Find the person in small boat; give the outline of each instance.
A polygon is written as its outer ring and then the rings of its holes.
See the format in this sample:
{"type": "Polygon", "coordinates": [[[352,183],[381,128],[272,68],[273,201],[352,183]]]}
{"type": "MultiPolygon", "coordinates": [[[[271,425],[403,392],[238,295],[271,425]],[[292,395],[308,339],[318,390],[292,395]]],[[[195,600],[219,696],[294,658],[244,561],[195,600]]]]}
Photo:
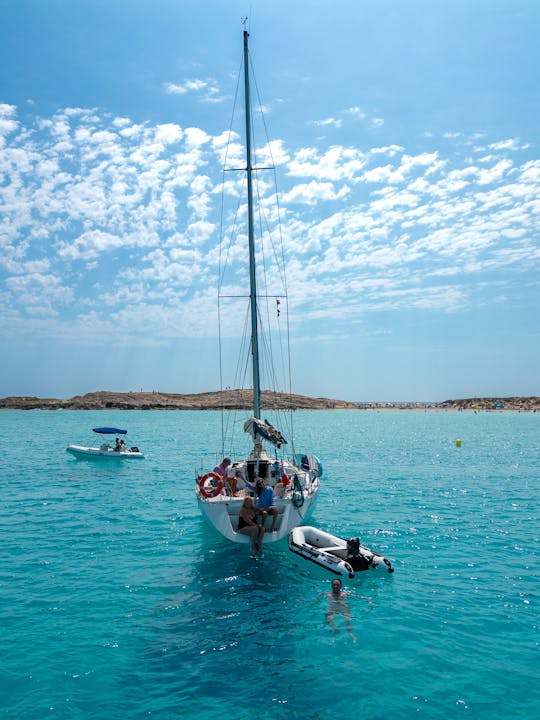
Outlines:
{"type": "Polygon", "coordinates": [[[332,579],[332,588],[331,592],[326,593],[328,600],[328,609],[325,615],[326,622],[336,634],[339,630],[338,626],[334,623],[334,618],[339,615],[343,615],[348,633],[351,637],[353,642],[356,642],[356,636],[354,635],[350,616],[350,608],[345,596],[348,594],[342,591],[342,581],[338,578],[332,579]]]}
{"type": "Polygon", "coordinates": [[[119,438],[117,437],[115,440],[115,446],[114,450],[118,452],[122,449],[121,443],[119,438]]]}
{"type": "Polygon", "coordinates": [[[255,493],[257,497],[257,506],[262,516],[263,526],[268,514],[272,515],[272,522],[269,531],[273,533],[278,515],[278,507],[274,503],[274,493],[272,488],[268,487],[267,481],[263,478],[257,477],[255,484],[255,493]]]}
{"type": "Polygon", "coordinates": [[[255,552],[259,552],[261,548],[263,538],[265,531],[264,523],[261,524],[257,523],[258,511],[251,496],[245,497],[239,512],[239,519],[237,532],[250,537],[252,542],[252,547],[255,552]]]}

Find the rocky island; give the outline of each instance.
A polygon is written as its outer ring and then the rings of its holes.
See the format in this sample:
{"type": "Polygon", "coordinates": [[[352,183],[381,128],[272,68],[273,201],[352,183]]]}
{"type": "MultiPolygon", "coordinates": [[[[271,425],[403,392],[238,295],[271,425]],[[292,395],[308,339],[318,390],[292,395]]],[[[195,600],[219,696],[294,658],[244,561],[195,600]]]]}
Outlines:
{"type": "MultiPolygon", "coordinates": [[[[108,391],[93,392],[67,399],[41,398],[30,396],[8,397],[0,399],[0,409],[47,410],[104,410],[108,409],[131,410],[200,410],[249,409],[252,405],[252,390],[229,389],[229,390],[192,394],[180,394],[156,392],[130,392],[124,393],[108,391]]],[[[536,396],[527,397],[479,398],[448,400],[438,403],[412,402],[355,402],[268,391],[262,391],[261,403],[263,410],[287,409],[308,410],[348,409],[363,410],[398,409],[493,411],[502,410],[525,411],[540,411],[540,398],[536,396]]]]}
{"type": "MultiPolygon", "coordinates": [[[[64,400],[32,397],[9,397],[0,399],[0,409],[40,409],[93,410],[110,409],[133,410],[200,410],[249,409],[253,403],[251,390],[233,390],[229,390],[192,394],[181,394],[154,392],[132,392],[124,393],[105,391],[94,392],[64,400]]],[[[314,398],[293,394],[263,391],[261,395],[261,405],[264,410],[283,409],[356,409],[356,403],[324,398],[314,398]]]]}

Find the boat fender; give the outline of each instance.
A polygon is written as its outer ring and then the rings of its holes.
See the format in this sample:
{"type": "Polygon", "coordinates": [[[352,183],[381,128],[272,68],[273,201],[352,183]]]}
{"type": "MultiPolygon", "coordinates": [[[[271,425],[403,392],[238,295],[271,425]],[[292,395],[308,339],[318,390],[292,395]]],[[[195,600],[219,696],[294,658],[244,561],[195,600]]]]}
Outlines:
{"type": "Polygon", "coordinates": [[[224,487],[224,483],[220,475],[214,472],[209,472],[203,476],[198,478],[198,483],[201,494],[205,497],[210,498],[215,497],[220,494],[224,487]],[[204,487],[207,479],[212,478],[217,481],[217,485],[213,487],[209,488],[204,487]]]}
{"type": "Polygon", "coordinates": [[[304,495],[301,484],[299,480],[297,475],[295,473],[293,480],[293,488],[292,503],[297,509],[301,507],[304,503],[304,495]]]}

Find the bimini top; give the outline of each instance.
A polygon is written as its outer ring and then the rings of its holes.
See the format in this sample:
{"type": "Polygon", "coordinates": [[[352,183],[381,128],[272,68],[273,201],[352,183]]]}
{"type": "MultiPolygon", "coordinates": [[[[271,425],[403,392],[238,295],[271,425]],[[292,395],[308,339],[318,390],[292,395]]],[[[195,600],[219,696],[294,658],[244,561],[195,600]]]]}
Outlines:
{"type": "Polygon", "coordinates": [[[102,434],[120,434],[124,435],[127,434],[127,430],[110,427],[105,427],[101,428],[93,428],[93,432],[99,433],[102,434]]]}

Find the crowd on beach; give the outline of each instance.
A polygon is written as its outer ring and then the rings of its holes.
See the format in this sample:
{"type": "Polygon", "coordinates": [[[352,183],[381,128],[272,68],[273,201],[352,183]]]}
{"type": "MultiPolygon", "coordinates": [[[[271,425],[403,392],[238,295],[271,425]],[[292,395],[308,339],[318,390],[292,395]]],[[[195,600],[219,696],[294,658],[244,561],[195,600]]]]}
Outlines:
{"type": "Polygon", "coordinates": [[[363,410],[427,410],[432,411],[449,410],[483,412],[502,411],[533,412],[540,411],[540,397],[512,397],[508,398],[475,398],[452,400],[437,403],[431,402],[357,402],[357,408],[363,410]]]}

